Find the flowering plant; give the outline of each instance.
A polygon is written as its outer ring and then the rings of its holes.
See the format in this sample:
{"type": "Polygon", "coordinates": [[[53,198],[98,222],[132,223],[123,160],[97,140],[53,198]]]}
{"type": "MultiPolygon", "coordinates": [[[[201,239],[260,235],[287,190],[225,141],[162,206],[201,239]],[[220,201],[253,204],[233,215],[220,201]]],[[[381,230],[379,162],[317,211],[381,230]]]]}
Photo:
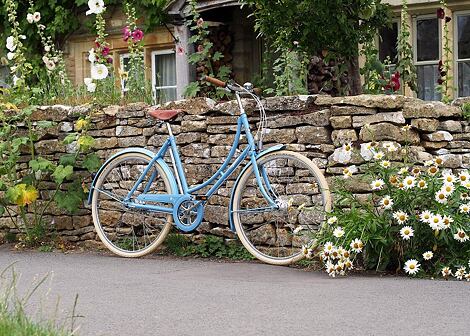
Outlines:
{"type": "MultiPolygon", "coordinates": [[[[455,172],[445,168],[446,161],[439,157],[423,162],[411,163],[409,148],[393,142],[375,143],[363,143],[356,151],[351,143],[336,150],[333,158],[337,161],[346,164],[351,161],[360,162],[361,166],[350,166],[343,169],[343,177],[336,180],[335,196],[335,209],[329,216],[329,224],[336,224],[324,227],[317,241],[326,248],[328,242],[339,239],[339,245],[359,239],[364,246],[363,263],[366,269],[405,271],[408,275],[448,276],[457,268],[458,278],[470,278],[470,272],[465,271],[470,258],[469,232],[470,198],[470,173],[466,170],[455,172]],[[359,194],[361,190],[370,194],[359,194]]],[[[409,131],[410,126],[405,126],[405,131],[409,131]]]]}

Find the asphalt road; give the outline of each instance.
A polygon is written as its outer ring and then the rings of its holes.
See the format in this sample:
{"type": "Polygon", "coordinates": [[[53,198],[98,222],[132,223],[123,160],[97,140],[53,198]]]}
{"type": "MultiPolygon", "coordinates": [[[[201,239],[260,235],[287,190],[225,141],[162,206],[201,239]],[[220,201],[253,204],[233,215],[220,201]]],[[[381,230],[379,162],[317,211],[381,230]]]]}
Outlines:
{"type": "Polygon", "coordinates": [[[51,310],[59,296],[61,308],[68,308],[58,314],[65,317],[73,305],[75,294],[79,294],[77,312],[85,317],[76,320],[80,326],[79,335],[131,335],[244,335],[402,335],[468,335],[470,331],[470,282],[420,280],[397,277],[360,276],[332,279],[325,274],[284,267],[277,267],[254,263],[233,263],[158,257],[133,260],[104,255],[87,253],[68,254],[31,252],[14,252],[0,246],[0,270],[16,260],[15,268],[21,276],[19,287],[22,292],[36,279],[52,271],[52,280],[45,284],[28,309],[51,310]]]}

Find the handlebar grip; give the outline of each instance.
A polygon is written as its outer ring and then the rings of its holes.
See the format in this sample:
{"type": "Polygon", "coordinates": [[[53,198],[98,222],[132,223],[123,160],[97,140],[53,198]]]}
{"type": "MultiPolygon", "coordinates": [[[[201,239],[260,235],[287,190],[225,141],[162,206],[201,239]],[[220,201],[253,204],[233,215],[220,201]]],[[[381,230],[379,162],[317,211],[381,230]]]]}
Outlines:
{"type": "Polygon", "coordinates": [[[227,86],[227,83],[218,79],[207,76],[204,76],[200,79],[202,80],[210,83],[216,86],[218,86],[224,88],[227,86]]]}

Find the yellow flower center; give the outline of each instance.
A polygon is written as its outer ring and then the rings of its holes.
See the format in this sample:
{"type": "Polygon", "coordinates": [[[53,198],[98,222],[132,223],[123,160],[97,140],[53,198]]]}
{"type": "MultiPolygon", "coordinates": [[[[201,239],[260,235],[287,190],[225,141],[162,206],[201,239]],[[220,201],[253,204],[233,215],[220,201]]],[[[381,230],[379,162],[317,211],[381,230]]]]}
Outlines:
{"type": "Polygon", "coordinates": [[[404,232],[405,235],[409,235],[410,233],[410,232],[407,228],[404,232]]]}
{"type": "Polygon", "coordinates": [[[399,218],[400,221],[404,221],[406,218],[406,216],[404,215],[400,215],[399,218]]]}
{"type": "Polygon", "coordinates": [[[415,265],[413,264],[412,263],[409,267],[410,271],[411,270],[415,269],[415,265]]]}
{"type": "Polygon", "coordinates": [[[462,232],[458,232],[458,236],[461,238],[464,238],[466,234],[465,233],[461,231],[462,232]]]}
{"type": "Polygon", "coordinates": [[[443,194],[439,194],[438,198],[439,196],[439,200],[440,198],[441,200],[445,199],[445,195],[443,194]]]}

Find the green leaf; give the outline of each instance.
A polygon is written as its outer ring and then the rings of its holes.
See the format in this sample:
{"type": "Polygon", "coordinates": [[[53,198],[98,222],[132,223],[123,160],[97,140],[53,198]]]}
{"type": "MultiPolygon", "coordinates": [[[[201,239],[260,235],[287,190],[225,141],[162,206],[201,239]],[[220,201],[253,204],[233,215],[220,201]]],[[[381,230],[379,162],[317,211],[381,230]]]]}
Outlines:
{"type": "Polygon", "coordinates": [[[54,177],[54,181],[58,184],[62,184],[64,180],[70,178],[73,173],[73,166],[68,165],[64,167],[63,165],[60,165],[56,167],[53,174],[51,175],[54,177]]]}
{"type": "Polygon", "coordinates": [[[70,144],[75,141],[77,140],[77,133],[72,133],[68,135],[64,138],[63,143],[66,145],[70,144]]]}
{"type": "Polygon", "coordinates": [[[45,159],[41,157],[38,157],[36,160],[32,160],[29,162],[29,166],[34,172],[39,171],[44,171],[42,172],[49,171],[53,171],[54,169],[54,164],[49,160],[45,159]]]}
{"type": "Polygon", "coordinates": [[[92,137],[88,135],[83,135],[79,137],[78,141],[77,141],[81,151],[85,152],[91,149],[93,146],[95,142],[95,139],[92,137]]]}
{"type": "Polygon", "coordinates": [[[82,164],[83,168],[85,168],[91,173],[96,172],[101,166],[101,161],[96,153],[92,153],[88,154],[82,164]]]}
{"type": "Polygon", "coordinates": [[[201,88],[198,82],[191,82],[185,89],[184,96],[189,98],[196,97],[201,88]]]}
{"type": "Polygon", "coordinates": [[[76,180],[72,184],[68,186],[67,191],[64,192],[60,191],[55,196],[54,200],[59,207],[66,210],[72,214],[76,213],[79,208],[82,204],[84,199],[86,199],[86,195],[83,190],[81,186],[80,181],[76,180]]]}
{"type": "Polygon", "coordinates": [[[220,52],[218,51],[214,53],[212,57],[212,58],[214,61],[218,61],[223,58],[223,54],[220,52]]]}
{"type": "Polygon", "coordinates": [[[59,164],[65,166],[75,166],[76,162],[76,155],[74,154],[65,154],[61,156],[59,160],[59,164]]]}

